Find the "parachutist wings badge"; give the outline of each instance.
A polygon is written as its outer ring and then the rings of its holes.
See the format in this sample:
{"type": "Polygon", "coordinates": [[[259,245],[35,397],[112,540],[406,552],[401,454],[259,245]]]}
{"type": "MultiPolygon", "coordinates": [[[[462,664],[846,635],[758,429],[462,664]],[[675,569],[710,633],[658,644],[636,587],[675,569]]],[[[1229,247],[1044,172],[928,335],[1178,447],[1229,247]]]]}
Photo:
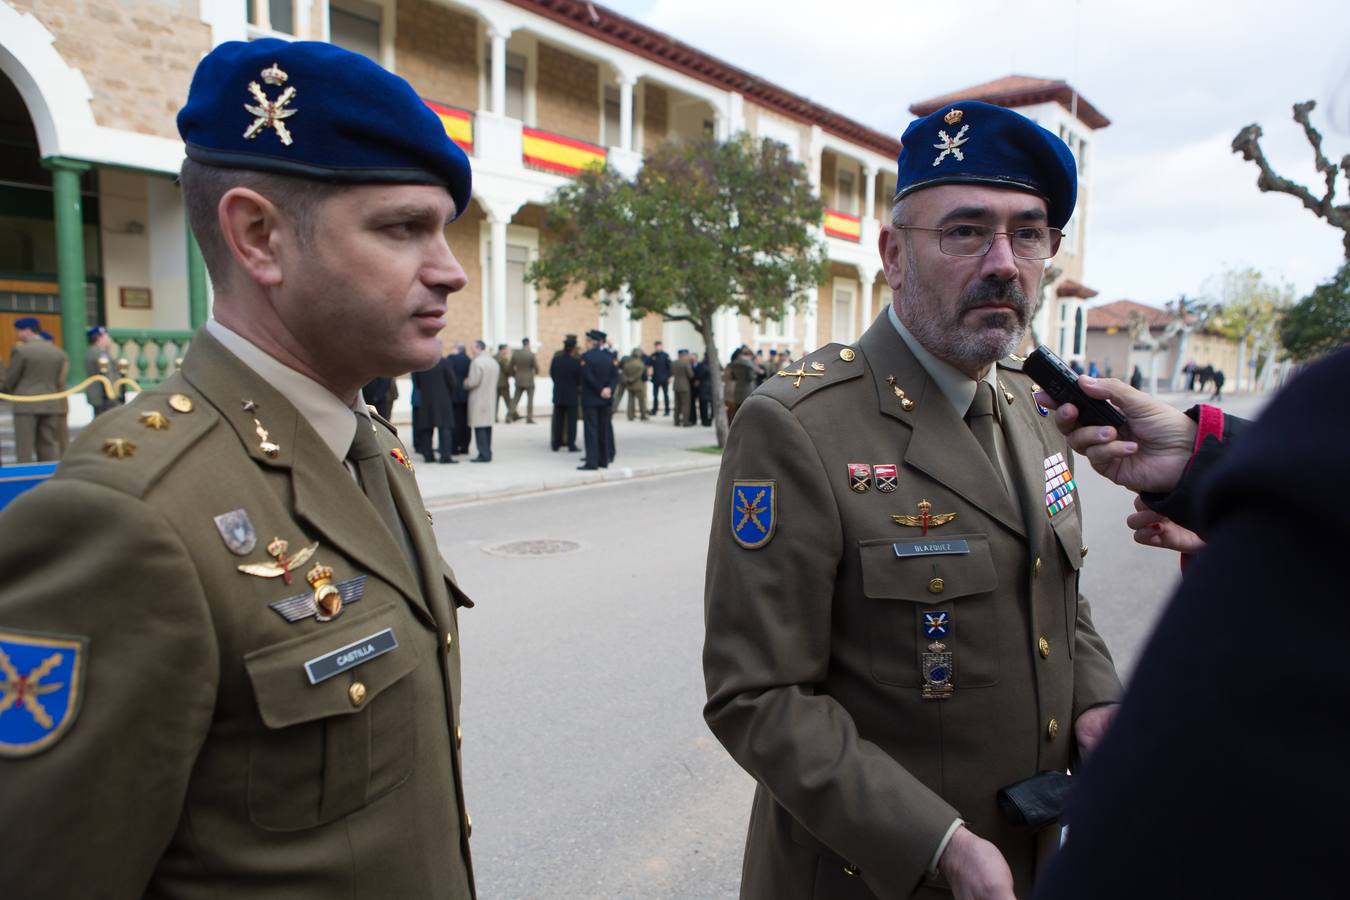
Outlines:
{"type": "Polygon", "coordinates": [[[267,552],[275,558],[275,562],[242,564],[237,567],[240,572],[264,578],[282,577],[287,585],[292,583],[291,571],[299,567],[309,560],[318,549],[318,542],[302,548],[292,556],[287,555],[288,542],[279,538],[275,538],[267,545],[267,552]]]}

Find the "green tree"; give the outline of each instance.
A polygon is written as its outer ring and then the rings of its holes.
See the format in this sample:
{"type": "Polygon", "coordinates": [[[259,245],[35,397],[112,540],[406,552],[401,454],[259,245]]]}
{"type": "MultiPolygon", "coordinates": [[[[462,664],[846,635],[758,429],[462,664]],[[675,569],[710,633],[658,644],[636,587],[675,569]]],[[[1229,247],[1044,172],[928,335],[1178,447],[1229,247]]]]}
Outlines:
{"type": "Polygon", "coordinates": [[[792,160],[785,145],[740,135],[722,144],[711,139],[665,143],[649,154],[635,179],[629,180],[610,168],[587,171],[560,189],[550,201],[545,218],[546,240],[526,276],[552,304],[573,286],[603,305],[626,304],[635,318],[658,313],[664,320],[689,322],[702,336],[711,375],[718,445],[724,445],[727,425],[722,396],[721,359],[714,335],[715,314],[726,309],[758,321],[779,320],[827,278],[824,247],[818,235],[824,207],[812,189],[804,166],[792,160]]]}
{"type": "Polygon", "coordinates": [[[1207,329],[1239,342],[1238,367],[1233,386],[1235,390],[1252,389],[1254,382],[1247,374],[1249,368],[1254,368],[1254,374],[1258,379],[1274,359],[1279,349],[1277,328],[1282,312],[1292,304],[1293,290],[1290,285],[1270,282],[1256,269],[1247,267],[1228,269],[1212,280],[1210,290],[1214,302],[1208,309],[1205,324],[1207,329]],[[1258,360],[1255,368],[1247,363],[1249,357],[1258,360]]]}
{"type": "Polygon", "coordinates": [[[1332,278],[1316,287],[1312,292],[1287,311],[1279,326],[1280,342],[1293,359],[1301,362],[1316,358],[1350,343],[1350,262],[1342,265],[1332,278]]]}

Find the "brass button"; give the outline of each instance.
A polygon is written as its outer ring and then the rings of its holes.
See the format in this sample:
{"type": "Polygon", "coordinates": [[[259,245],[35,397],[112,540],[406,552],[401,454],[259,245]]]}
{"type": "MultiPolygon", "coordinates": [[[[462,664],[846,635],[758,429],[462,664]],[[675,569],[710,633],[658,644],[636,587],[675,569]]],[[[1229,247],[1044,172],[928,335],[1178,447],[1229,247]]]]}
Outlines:
{"type": "Polygon", "coordinates": [[[465,824],[466,838],[471,838],[472,834],[472,819],[466,809],[465,816],[465,824]]]}
{"type": "Polygon", "coordinates": [[[447,632],[445,639],[445,644],[448,651],[453,645],[453,634],[447,632]]]}
{"type": "Polygon", "coordinates": [[[457,749],[462,748],[462,730],[460,726],[456,726],[456,745],[457,749]]]}
{"type": "Polygon", "coordinates": [[[348,692],[350,701],[353,706],[359,707],[365,701],[367,694],[367,690],[365,685],[359,681],[351,684],[348,692]]]}
{"type": "Polygon", "coordinates": [[[843,870],[845,875],[851,877],[857,877],[859,873],[857,865],[849,864],[844,866],[843,870]]]}
{"type": "Polygon", "coordinates": [[[855,356],[855,351],[848,347],[841,349],[839,355],[840,359],[845,362],[850,362],[854,360],[855,356]]]}
{"type": "Polygon", "coordinates": [[[1039,638],[1038,647],[1040,654],[1043,658],[1049,658],[1051,651],[1050,644],[1046,637],[1043,636],[1039,638]]]}
{"type": "Polygon", "coordinates": [[[193,412],[194,404],[190,397],[183,394],[173,394],[168,400],[168,404],[172,410],[184,414],[193,412]]]}
{"type": "Polygon", "coordinates": [[[1087,556],[1089,548],[1086,546],[1082,546],[1080,549],[1080,558],[1084,558],[1087,556]]]}
{"type": "Polygon", "coordinates": [[[943,579],[939,577],[935,577],[928,583],[928,590],[934,594],[939,594],[943,592],[945,588],[945,583],[943,579]]]}
{"type": "Polygon", "coordinates": [[[1039,557],[1037,557],[1034,563],[1034,575],[1039,576],[1042,568],[1042,559],[1039,557]]]}
{"type": "Polygon", "coordinates": [[[1059,724],[1056,718],[1052,717],[1049,721],[1047,727],[1047,735],[1049,740],[1054,740],[1057,736],[1059,732],[1059,724]]]}

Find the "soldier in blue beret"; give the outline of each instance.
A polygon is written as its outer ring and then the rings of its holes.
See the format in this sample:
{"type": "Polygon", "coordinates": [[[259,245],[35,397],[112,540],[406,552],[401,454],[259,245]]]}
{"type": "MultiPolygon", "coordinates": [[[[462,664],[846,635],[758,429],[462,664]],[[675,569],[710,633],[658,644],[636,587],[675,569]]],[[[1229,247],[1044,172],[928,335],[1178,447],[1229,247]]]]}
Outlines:
{"type": "Polygon", "coordinates": [[[711,729],[759,784],[747,839],[741,896],[795,900],[823,897],[1010,899],[1029,895],[1034,876],[1058,843],[1054,802],[1061,777],[1076,754],[1089,754],[1108,725],[1121,684],[1076,586],[1085,555],[1068,445],[1033,401],[1033,385],[1013,353],[1023,338],[1047,263],[1073,210],[1076,178],[1072,156],[1059,139],[1015,111],[964,101],[917,120],[904,132],[895,203],[878,245],[893,300],[855,345],[828,344],[767,380],[739,409],[723,457],[706,577],[705,715],[711,729]],[[1000,791],[1013,786],[1040,802],[1000,805],[1000,791]]]}
{"type": "Polygon", "coordinates": [[[0,393],[43,399],[17,400],[13,404],[16,456],[18,463],[28,463],[60,460],[68,444],[67,412],[68,404],[65,396],[53,397],[65,388],[69,366],[67,354],[53,342],[52,335],[42,329],[40,319],[26,316],[14,320],[14,327],[18,342],[11,352],[8,366],[0,371],[0,393]]]}
{"type": "MultiPolygon", "coordinates": [[[[93,326],[87,330],[88,346],[85,357],[86,372],[91,376],[100,375],[113,383],[119,376],[112,353],[113,342],[104,326],[93,326]]],[[[94,381],[86,390],[86,396],[97,417],[122,404],[122,400],[117,392],[110,392],[102,382],[94,381]]]]}
{"type": "Polygon", "coordinates": [[[180,174],[187,213],[214,285],[213,317],[195,336],[177,373],[86,427],[57,475],[0,514],[0,571],[26,573],[0,584],[0,696],[25,699],[0,710],[0,818],[17,826],[0,861],[5,896],[56,896],[409,897],[474,897],[460,754],[458,608],[470,605],[438,550],[407,451],[390,424],[361,403],[361,387],[374,378],[426,369],[439,361],[448,305],[467,280],[444,235],[470,201],[470,162],[407,83],[366,58],[327,44],[268,40],[220,45],[200,62],[177,122],[188,156],[180,174]]]}

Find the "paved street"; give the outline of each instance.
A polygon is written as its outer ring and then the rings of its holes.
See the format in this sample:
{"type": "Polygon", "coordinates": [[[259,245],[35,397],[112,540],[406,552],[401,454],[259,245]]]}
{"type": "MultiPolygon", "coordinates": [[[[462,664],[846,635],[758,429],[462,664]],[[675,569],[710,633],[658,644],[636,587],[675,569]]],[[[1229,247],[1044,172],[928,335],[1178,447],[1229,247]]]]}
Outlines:
{"type": "MultiPolygon", "coordinates": [[[[481,896],[488,898],[734,898],[752,785],[710,736],[701,719],[702,580],[715,470],[703,470],[453,507],[437,511],[435,525],[444,552],[478,606],[462,615],[466,784],[475,826],[474,849],[481,896]],[[577,548],[557,555],[502,556],[506,542],[533,542],[524,550],[549,550],[546,539],[575,541],[577,548]]],[[[1082,465],[1079,472],[1089,554],[1082,587],[1123,671],[1128,671],[1178,573],[1175,554],[1134,545],[1122,523],[1131,498],[1082,465]]]]}

